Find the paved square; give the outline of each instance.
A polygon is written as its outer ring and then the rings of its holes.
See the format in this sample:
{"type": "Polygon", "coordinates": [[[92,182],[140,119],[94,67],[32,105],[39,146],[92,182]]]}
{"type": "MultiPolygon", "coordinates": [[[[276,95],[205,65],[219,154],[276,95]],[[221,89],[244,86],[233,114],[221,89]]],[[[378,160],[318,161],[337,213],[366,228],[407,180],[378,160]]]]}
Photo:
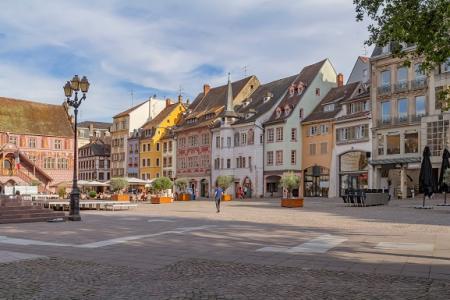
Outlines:
{"type": "MultiPolygon", "coordinates": [[[[289,273],[310,288],[318,288],[324,298],[340,298],[344,295],[336,291],[344,278],[361,278],[361,290],[379,286],[380,295],[386,295],[387,276],[394,276],[389,280],[401,282],[405,287],[395,299],[408,298],[407,287],[429,297],[431,292],[426,286],[432,285],[437,299],[446,293],[436,293],[445,287],[441,282],[450,282],[450,207],[436,207],[432,210],[418,210],[407,208],[421,200],[393,201],[388,206],[372,207],[346,207],[337,199],[312,199],[305,199],[305,207],[296,209],[281,208],[277,199],[267,199],[224,202],[221,214],[216,213],[213,201],[177,202],[165,205],[140,204],[138,208],[127,211],[82,211],[82,222],[15,224],[0,225],[0,251],[24,253],[52,258],[26,261],[27,268],[45,273],[56,272],[54,276],[66,276],[53,265],[68,263],[78,270],[73,275],[91,291],[100,289],[99,284],[111,284],[125,287],[127,273],[109,278],[87,280],[86,274],[97,274],[91,268],[102,270],[129,270],[130,274],[148,274],[176,276],[170,272],[186,272],[183,278],[178,278],[175,282],[153,281],[159,288],[151,289],[133,285],[146,291],[155,299],[166,299],[181,294],[180,299],[196,299],[208,296],[253,299],[246,291],[256,286],[246,279],[234,280],[235,285],[221,285],[219,278],[230,278],[250,269],[263,277],[254,278],[255,282],[269,282],[277,284],[277,292],[267,291],[267,298],[299,297],[300,292],[292,288],[292,280],[280,281],[275,275],[279,273],[289,273]],[[215,264],[221,269],[209,286],[196,291],[194,286],[201,286],[198,274],[204,268],[211,269],[215,264]],[[320,290],[324,278],[336,282],[320,290]]],[[[7,278],[26,275],[15,272],[25,261],[0,265],[0,273],[7,278]]],[[[52,295],[31,293],[18,298],[52,299],[52,295]]],[[[68,278],[58,289],[64,290],[74,284],[68,278]]],[[[80,295],[73,296],[89,299],[99,295],[111,295],[104,290],[104,294],[80,295]]],[[[41,291],[48,283],[36,282],[37,290],[41,291]]],[[[14,294],[13,287],[9,287],[7,297],[14,294]]],[[[137,300],[144,295],[135,290],[137,300]]],[[[429,201],[438,203],[443,200],[429,201]]]]}

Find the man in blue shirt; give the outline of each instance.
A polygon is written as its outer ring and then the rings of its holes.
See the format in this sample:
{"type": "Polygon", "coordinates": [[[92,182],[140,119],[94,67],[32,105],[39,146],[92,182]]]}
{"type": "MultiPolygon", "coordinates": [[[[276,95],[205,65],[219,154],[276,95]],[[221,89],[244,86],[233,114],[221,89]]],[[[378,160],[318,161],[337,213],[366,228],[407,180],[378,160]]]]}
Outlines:
{"type": "Polygon", "coordinates": [[[215,190],[214,197],[215,195],[215,200],[217,211],[218,214],[220,211],[220,204],[221,198],[223,194],[223,192],[222,188],[221,188],[217,186],[215,190]]]}

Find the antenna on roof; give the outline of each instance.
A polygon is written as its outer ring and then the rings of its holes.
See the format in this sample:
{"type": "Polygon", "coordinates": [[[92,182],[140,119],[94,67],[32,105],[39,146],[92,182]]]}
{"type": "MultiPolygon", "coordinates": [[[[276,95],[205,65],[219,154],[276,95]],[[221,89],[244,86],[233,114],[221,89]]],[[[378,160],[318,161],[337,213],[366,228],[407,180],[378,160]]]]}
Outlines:
{"type": "Polygon", "coordinates": [[[242,67],[242,69],[244,72],[244,77],[248,77],[247,76],[248,65],[246,65],[242,67]]]}
{"type": "Polygon", "coordinates": [[[131,97],[131,106],[133,106],[134,100],[134,93],[132,88],[130,93],[131,97]]]}

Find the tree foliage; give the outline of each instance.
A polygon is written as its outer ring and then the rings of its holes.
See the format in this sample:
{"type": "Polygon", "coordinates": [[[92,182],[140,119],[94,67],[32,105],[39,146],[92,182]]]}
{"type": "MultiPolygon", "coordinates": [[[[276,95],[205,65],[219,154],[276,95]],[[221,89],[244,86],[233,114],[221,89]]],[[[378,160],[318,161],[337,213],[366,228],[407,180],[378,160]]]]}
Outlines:
{"type": "Polygon", "coordinates": [[[222,175],[218,176],[216,181],[218,186],[221,187],[224,192],[230,187],[234,180],[235,179],[231,176],[222,175]]]}
{"type": "Polygon", "coordinates": [[[300,183],[300,177],[291,172],[284,174],[280,180],[280,185],[281,187],[286,189],[289,193],[290,196],[293,190],[299,187],[300,183]]]}
{"type": "Polygon", "coordinates": [[[121,190],[127,187],[128,186],[128,182],[125,178],[119,177],[115,177],[110,180],[110,185],[112,190],[116,192],[121,190]]]}
{"type": "Polygon", "coordinates": [[[180,191],[185,192],[188,185],[188,181],[185,179],[179,178],[181,179],[177,179],[174,184],[175,184],[175,185],[180,191]]]}
{"type": "Polygon", "coordinates": [[[171,180],[167,177],[158,177],[160,178],[156,178],[152,183],[152,187],[157,193],[161,193],[161,192],[172,188],[173,184],[171,180]]]}

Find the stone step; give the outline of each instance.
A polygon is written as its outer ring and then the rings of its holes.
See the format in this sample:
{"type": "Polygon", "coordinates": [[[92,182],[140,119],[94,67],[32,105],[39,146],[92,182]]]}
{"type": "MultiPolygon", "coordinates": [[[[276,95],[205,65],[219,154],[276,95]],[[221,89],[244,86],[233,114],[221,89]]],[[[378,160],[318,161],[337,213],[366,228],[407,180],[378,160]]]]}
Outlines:
{"type": "MultiPolygon", "coordinates": [[[[8,219],[2,220],[4,219],[0,219],[0,224],[22,223],[41,222],[46,222],[53,219],[58,218],[60,217],[56,216],[53,216],[51,217],[40,217],[24,218],[8,219]]],[[[65,216],[63,217],[61,217],[65,220],[67,220],[67,217],[65,216]]]]}
{"type": "Polygon", "coordinates": [[[0,219],[2,216],[17,215],[24,214],[24,213],[28,214],[43,213],[52,213],[56,212],[51,210],[45,209],[30,209],[24,210],[14,209],[16,210],[0,211],[0,219]]]}
{"type": "Polygon", "coordinates": [[[15,205],[17,206],[0,207],[0,213],[4,212],[5,211],[9,211],[29,209],[47,209],[40,206],[35,206],[29,205],[23,206],[19,206],[15,205]]]}
{"type": "Polygon", "coordinates": [[[65,213],[51,212],[36,212],[38,213],[32,212],[24,212],[20,213],[16,213],[8,215],[4,215],[0,216],[0,221],[2,220],[17,219],[39,218],[46,217],[52,219],[52,218],[65,217],[65,213]]]}

